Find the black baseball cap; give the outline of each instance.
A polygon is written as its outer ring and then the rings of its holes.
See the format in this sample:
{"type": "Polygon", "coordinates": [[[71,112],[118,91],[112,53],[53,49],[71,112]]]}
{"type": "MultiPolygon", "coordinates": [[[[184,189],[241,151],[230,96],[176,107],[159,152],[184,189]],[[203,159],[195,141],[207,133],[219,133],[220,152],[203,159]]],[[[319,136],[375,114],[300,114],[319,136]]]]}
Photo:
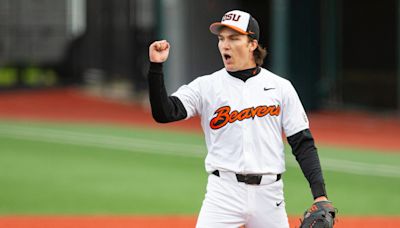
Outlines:
{"type": "Polygon", "coordinates": [[[243,11],[237,10],[233,10],[224,14],[220,22],[211,23],[210,28],[211,33],[216,34],[214,35],[219,35],[220,31],[223,27],[227,27],[232,29],[243,35],[247,35],[254,39],[259,40],[259,26],[257,21],[248,13],[243,11]]]}

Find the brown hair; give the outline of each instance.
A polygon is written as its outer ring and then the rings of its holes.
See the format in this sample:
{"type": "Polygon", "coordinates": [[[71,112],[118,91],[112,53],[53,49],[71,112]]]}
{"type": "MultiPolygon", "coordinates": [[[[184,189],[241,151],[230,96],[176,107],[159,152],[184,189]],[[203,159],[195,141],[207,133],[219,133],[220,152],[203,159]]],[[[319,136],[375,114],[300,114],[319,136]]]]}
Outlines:
{"type": "MultiPolygon", "coordinates": [[[[261,66],[263,64],[264,60],[267,55],[267,52],[266,48],[262,47],[261,43],[260,45],[259,43],[257,47],[254,51],[253,54],[255,61],[255,62],[257,66],[261,66]]],[[[254,39],[250,37],[249,38],[249,42],[255,41],[254,40],[254,39]]]]}

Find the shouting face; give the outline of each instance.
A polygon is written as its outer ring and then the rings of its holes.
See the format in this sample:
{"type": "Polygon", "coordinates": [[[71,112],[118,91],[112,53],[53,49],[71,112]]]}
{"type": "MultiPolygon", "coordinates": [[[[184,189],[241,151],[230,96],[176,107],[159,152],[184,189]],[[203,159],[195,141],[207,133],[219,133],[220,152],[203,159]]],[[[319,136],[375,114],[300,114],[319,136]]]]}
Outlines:
{"type": "Polygon", "coordinates": [[[257,67],[253,56],[253,52],[257,47],[258,44],[256,40],[250,41],[248,35],[243,35],[239,33],[232,29],[226,27],[220,30],[218,37],[219,41],[218,43],[218,47],[222,57],[224,65],[227,71],[235,72],[236,71],[257,67]]]}

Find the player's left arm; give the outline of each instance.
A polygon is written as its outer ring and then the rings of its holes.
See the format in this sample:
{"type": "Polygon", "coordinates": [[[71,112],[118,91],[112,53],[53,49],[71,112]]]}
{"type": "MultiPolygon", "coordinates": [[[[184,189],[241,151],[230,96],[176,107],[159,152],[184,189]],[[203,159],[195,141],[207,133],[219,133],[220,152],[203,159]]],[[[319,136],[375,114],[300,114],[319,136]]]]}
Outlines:
{"type": "Polygon", "coordinates": [[[313,197],[315,201],[327,200],[327,193],[325,188],[325,184],[320,163],[319,157],[315,145],[313,137],[309,129],[305,129],[287,138],[288,142],[292,148],[292,152],[300,166],[301,170],[308,181],[312,192],[313,197]]]}
{"type": "Polygon", "coordinates": [[[293,153],[310,185],[314,200],[313,205],[305,213],[300,228],[310,227],[327,227],[331,228],[335,223],[336,208],[332,204],[332,202],[328,200],[320,163],[316,147],[311,133],[309,129],[305,129],[287,138],[290,145],[291,145],[293,153]]]}
{"type": "Polygon", "coordinates": [[[283,97],[282,102],[282,125],[288,142],[292,148],[292,152],[296,158],[301,168],[304,175],[308,181],[311,189],[314,200],[320,200],[320,197],[327,197],[324,180],[318,155],[317,150],[315,146],[314,139],[309,128],[309,122],[305,110],[295,89],[289,81],[286,81],[286,83],[282,84],[282,93],[283,97]]]}
{"type": "Polygon", "coordinates": [[[310,130],[307,116],[295,89],[289,82],[283,89],[284,91],[284,95],[282,105],[282,120],[284,132],[288,136],[287,138],[288,142],[292,148],[292,152],[296,158],[304,175],[309,183],[314,200],[314,202],[308,211],[304,214],[304,218],[301,227],[333,227],[336,211],[332,204],[332,202],[328,201],[327,194],[325,187],[325,183],[317,150],[314,140],[310,130]]]}
{"type": "Polygon", "coordinates": [[[310,185],[312,193],[314,197],[314,202],[310,208],[305,212],[300,226],[301,228],[310,227],[327,227],[331,228],[335,224],[336,210],[331,201],[328,200],[325,188],[325,184],[317,151],[317,148],[315,147],[314,140],[309,129],[305,129],[287,138],[298,163],[299,163],[302,170],[310,185]]]}

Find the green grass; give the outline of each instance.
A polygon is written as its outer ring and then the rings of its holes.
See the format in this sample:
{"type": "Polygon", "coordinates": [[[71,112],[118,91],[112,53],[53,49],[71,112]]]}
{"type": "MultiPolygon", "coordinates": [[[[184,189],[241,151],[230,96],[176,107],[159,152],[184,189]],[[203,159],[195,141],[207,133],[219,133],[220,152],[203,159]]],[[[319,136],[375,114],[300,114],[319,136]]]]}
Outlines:
{"type": "MultiPolygon", "coordinates": [[[[140,128],[126,128],[111,126],[67,124],[0,122],[0,214],[179,214],[197,214],[204,195],[207,175],[204,170],[205,147],[202,134],[158,131],[140,128]]],[[[400,154],[388,154],[350,149],[319,146],[319,150],[329,194],[341,214],[350,215],[399,215],[400,196],[398,192],[400,188],[400,154]]],[[[288,151],[288,169],[284,175],[286,202],[288,214],[302,214],[312,201],[308,184],[288,151]]]]}

